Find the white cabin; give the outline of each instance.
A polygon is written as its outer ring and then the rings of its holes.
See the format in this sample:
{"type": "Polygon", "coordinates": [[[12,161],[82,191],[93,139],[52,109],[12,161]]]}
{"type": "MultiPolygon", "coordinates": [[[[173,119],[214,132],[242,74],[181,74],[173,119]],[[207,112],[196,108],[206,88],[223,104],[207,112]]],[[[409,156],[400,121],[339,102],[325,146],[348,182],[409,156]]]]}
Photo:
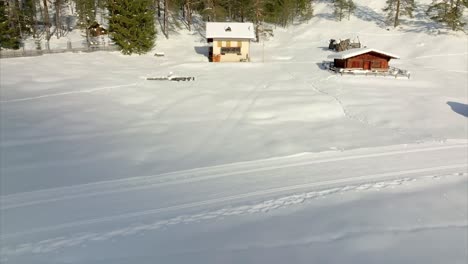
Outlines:
{"type": "Polygon", "coordinates": [[[212,43],[209,54],[210,60],[214,62],[239,62],[250,61],[250,41],[255,39],[255,31],[253,23],[225,22],[206,22],[206,38],[208,43],[212,43]]]}

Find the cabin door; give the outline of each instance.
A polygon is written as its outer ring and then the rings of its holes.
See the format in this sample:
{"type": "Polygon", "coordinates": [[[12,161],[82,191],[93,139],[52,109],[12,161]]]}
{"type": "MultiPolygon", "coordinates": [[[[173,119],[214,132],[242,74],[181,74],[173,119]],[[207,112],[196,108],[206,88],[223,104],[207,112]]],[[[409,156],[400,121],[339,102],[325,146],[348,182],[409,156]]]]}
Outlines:
{"type": "Polygon", "coordinates": [[[363,68],[365,70],[370,70],[371,68],[371,62],[369,61],[364,61],[363,68]]]}

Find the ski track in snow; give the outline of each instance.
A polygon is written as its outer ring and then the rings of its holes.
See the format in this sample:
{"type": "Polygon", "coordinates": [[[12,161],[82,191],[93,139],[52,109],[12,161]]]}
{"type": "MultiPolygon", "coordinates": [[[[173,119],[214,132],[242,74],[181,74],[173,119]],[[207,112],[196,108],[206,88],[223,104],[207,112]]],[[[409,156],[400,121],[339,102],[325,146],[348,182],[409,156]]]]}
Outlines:
{"type": "MultiPolygon", "coordinates": [[[[51,252],[70,247],[74,247],[97,241],[106,241],[112,239],[116,239],[149,231],[154,231],[180,224],[187,224],[210,220],[212,221],[234,216],[239,216],[251,214],[264,213],[304,203],[311,200],[325,197],[336,194],[342,194],[350,192],[375,191],[388,188],[393,188],[419,181],[438,180],[455,176],[459,176],[467,177],[467,172],[441,176],[439,175],[419,177],[418,179],[407,177],[389,181],[384,181],[354,185],[349,185],[321,190],[289,195],[260,202],[254,204],[231,207],[226,207],[211,211],[188,215],[181,215],[164,220],[157,221],[145,224],[128,225],[125,227],[103,232],[83,232],[44,240],[37,242],[32,242],[11,246],[3,247],[0,254],[5,258],[29,254],[38,254],[51,252]]],[[[324,236],[313,237],[306,240],[292,243],[297,244],[304,244],[328,242],[352,236],[368,233],[411,232],[423,231],[429,229],[466,228],[468,224],[465,222],[447,223],[436,225],[429,225],[402,227],[379,229],[371,229],[350,230],[324,236]]],[[[286,246],[292,242],[287,242],[278,244],[266,245],[269,247],[279,247],[286,246]]],[[[183,204],[180,208],[187,208],[183,204]]],[[[2,241],[8,237],[1,237],[2,241]]],[[[74,227],[74,225],[70,225],[66,227],[74,227]]],[[[407,175],[407,172],[400,175],[407,175]]],[[[229,199],[223,198],[226,202],[229,199]]],[[[111,220],[119,220],[115,218],[111,220]]]]}
{"type": "Polygon", "coordinates": [[[104,87],[95,88],[83,90],[74,91],[58,93],[42,95],[38,96],[28,97],[15,99],[7,100],[0,101],[0,103],[11,103],[28,101],[47,98],[61,96],[69,95],[86,93],[90,93],[103,90],[108,90],[126,87],[136,86],[142,82],[138,83],[133,83],[124,85],[120,85],[104,87]]]}
{"type": "Polygon", "coordinates": [[[201,181],[226,177],[236,175],[271,171],[279,169],[298,167],[302,166],[340,161],[363,159],[413,153],[420,153],[461,148],[466,148],[467,144],[452,145],[390,151],[367,154],[338,157],[323,158],[307,160],[298,162],[290,159],[298,156],[298,155],[229,164],[186,170],[154,175],[140,176],[116,180],[105,181],[69,186],[48,189],[0,196],[0,210],[3,211],[16,208],[58,201],[132,191],[201,181]]]}
{"type": "MultiPolygon", "coordinates": [[[[429,168],[417,169],[384,173],[367,175],[347,178],[309,183],[275,188],[265,189],[257,191],[224,197],[177,205],[117,215],[86,220],[67,223],[24,231],[0,236],[0,239],[10,238],[38,233],[55,231],[63,229],[71,228],[116,221],[137,218],[144,216],[153,215],[175,211],[196,208],[204,206],[209,206],[223,203],[239,201],[244,199],[278,194],[310,188],[333,185],[351,184],[356,182],[365,181],[374,181],[385,178],[409,175],[419,173],[429,173],[443,170],[467,168],[467,164],[452,164],[454,165],[441,166],[429,168]]],[[[367,189],[372,184],[365,184],[357,188],[360,190],[367,189]]]]}

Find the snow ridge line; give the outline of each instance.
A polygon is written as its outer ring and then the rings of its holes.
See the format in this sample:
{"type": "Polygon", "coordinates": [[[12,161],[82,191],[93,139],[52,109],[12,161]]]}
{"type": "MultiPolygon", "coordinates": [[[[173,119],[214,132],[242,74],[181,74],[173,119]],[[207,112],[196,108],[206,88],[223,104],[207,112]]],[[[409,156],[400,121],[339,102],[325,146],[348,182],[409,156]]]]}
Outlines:
{"type": "Polygon", "coordinates": [[[143,176],[85,184],[55,188],[23,193],[0,196],[0,211],[22,207],[65,200],[97,196],[160,187],[201,181],[220,178],[237,175],[270,171],[287,168],[332,162],[387,156],[403,154],[425,152],[461,148],[466,148],[467,144],[458,144],[456,145],[422,148],[406,150],[400,150],[377,153],[339,157],[334,157],[315,160],[307,160],[298,162],[288,161],[289,158],[303,156],[301,155],[296,155],[270,159],[229,164],[174,172],[156,175],[143,176]],[[286,163],[278,164],[281,160],[287,161],[286,163]]]}
{"type": "Polygon", "coordinates": [[[102,90],[111,89],[113,89],[125,87],[135,86],[141,83],[142,82],[138,83],[133,83],[124,85],[120,85],[104,87],[95,88],[83,90],[74,91],[66,92],[51,94],[42,95],[38,96],[21,98],[8,100],[4,100],[0,101],[0,103],[12,103],[17,102],[28,101],[46,98],[61,96],[75,94],[86,93],[90,93],[102,90]]]}
{"type": "MultiPolygon", "coordinates": [[[[327,197],[331,195],[356,191],[365,191],[378,190],[397,187],[417,181],[416,179],[407,177],[388,181],[384,181],[372,183],[366,183],[358,185],[349,185],[341,187],[333,188],[290,195],[263,201],[253,204],[230,207],[189,215],[182,215],[167,219],[148,223],[141,223],[137,225],[128,225],[125,227],[108,231],[91,233],[79,233],[66,237],[58,237],[37,242],[22,244],[12,247],[5,247],[1,249],[1,255],[5,257],[22,255],[27,254],[38,254],[56,251],[64,248],[82,245],[83,243],[97,241],[105,241],[122,237],[133,235],[147,231],[154,231],[163,228],[179,224],[186,224],[229,217],[260,213],[264,213],[275,210],[304,203],[315,199],[327,197]]],[[[432,228],[466,228],[467,222],[446,224],[435,227],[422,226],[420,227],[411,227],[400,231],[402,232],[412,232],[432,228]]],[[[343,238],[358,232],[346,232],[333,236],[329,236],[326,241],[343,238]]],[[[423,176],[422,180],[440,179],[440,176],[423,176]]],[[[445,175],[447,177],[455,175],[461,175],[466,176],[466,173],[457,173],[459,174],[445,175]]],[[[374,230],[371,229],[364,232],[371,232],[374,230]]],[[[387,232],[395,231],[392,229],[387,232]]],[[[9,237],[1,237],[4,239],[9,237]]]]}
{"type": "MultiPolygon", "coordinates": [[[[0,240],[38,233],[58,231],[64,229],[91,225],[131,219],[151,215],[155,215],[163,213],[200,207],[231,202],[257,197],[280,194],[280,193],[296,191],[303,189],[354,183],[366,180],[371,181],[387,178],[422,173],[426,173],[438,171],[446,169],[456,169],[467,168],[468,164],[453,164],[451,165],[434,167],[376,174],[324,181],[273,188],[229,196],[194,202],[153,209],[117,215],[72,222],[51,226],[33,229],[29,230],[0,236],[0,240]]],[[[361,184],[358,190],[370,188],[372,185],[368,183],[361,184]]],[[[460,173],[458,175],[465,175],[460,173]]],[[[437,175],[432,176],[436,177],[437,175]]]]}

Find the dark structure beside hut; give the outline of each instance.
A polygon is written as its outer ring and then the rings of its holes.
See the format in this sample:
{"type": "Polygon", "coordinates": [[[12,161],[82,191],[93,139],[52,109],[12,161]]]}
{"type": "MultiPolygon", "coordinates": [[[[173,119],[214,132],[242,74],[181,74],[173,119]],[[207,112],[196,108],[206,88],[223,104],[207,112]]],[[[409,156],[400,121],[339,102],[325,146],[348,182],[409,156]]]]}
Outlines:
{"type": "Polygon", "coordinates": [[[107,34],[107,30],[98,23],[97,22],[93,22],[88,28],[89,33],[91,37],[97,37],[102,35],[106,35],[107,34]]]}
{"type": "Polygon", "coordinates": [[[339,69],[353,69],[358,70],[381,71],[388,71],[389,67],[389,61],[392,59],[398,59],[399,57],[395,55],[385,52],[370,48],[363,48],[359,49],[354,49],[341,52],[337,53],[333,55],[334,60],[333,67],[339,69]]]}

